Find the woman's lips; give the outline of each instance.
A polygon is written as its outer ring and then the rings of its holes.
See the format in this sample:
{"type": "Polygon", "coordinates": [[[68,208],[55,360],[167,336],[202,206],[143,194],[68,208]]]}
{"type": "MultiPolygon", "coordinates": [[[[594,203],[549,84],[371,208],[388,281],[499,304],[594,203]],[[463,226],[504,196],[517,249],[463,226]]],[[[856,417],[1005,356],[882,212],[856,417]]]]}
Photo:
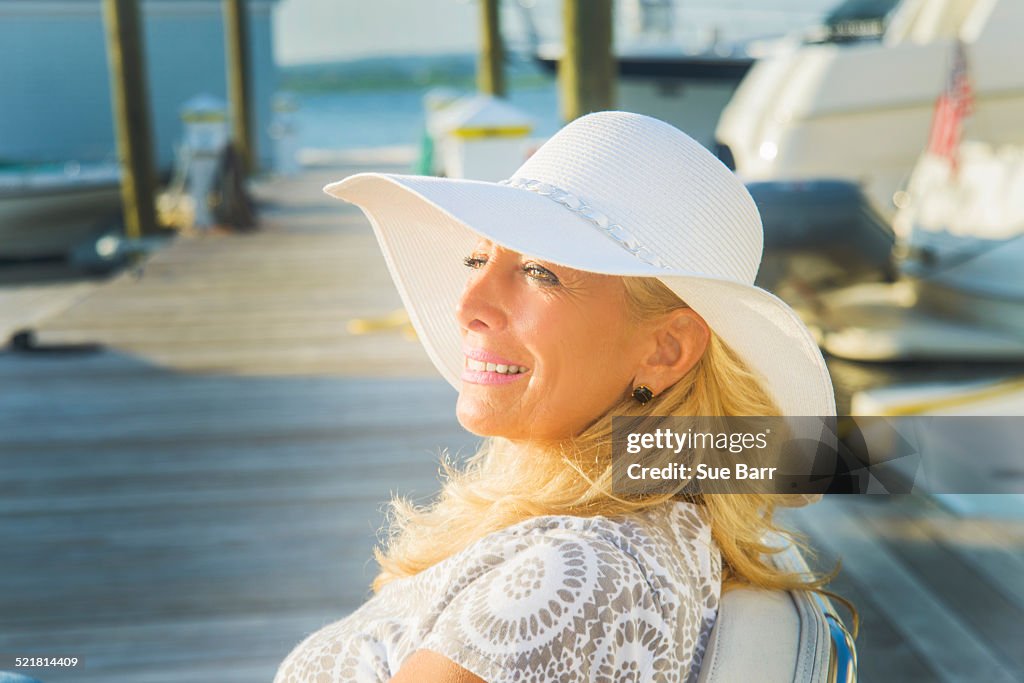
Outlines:
{"type": "Polygon", "coordinates": [[[486,362],[467,358],[465,358],[464,368],[481,372],[495,372],[502,374],[513,375],[528,372],[528,368],[516,365],[486,362]]]}
{"type": "Polygon", "coordinates": [[[464,368],[461,376],[461,380],[475,384],[492,385],[506,384],[517,381],[527,373],[505,374],[494,372],[473,370],[469,368],[464,368]]]}
{"type": "Polygon", "coordinates": [[[461,379],[476,384],[505,384],[516,381],[521,376],[528,373],[530,369],[525,366],[515,364],[497,355],[478,349],[467,348],[463,350],[466,355],[461,379]]]}

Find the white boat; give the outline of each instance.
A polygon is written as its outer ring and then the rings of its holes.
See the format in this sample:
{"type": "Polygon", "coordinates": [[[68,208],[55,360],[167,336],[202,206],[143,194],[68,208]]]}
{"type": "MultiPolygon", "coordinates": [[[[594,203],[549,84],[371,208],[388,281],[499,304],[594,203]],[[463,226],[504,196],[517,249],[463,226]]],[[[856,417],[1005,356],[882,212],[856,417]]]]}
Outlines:
{"type": "MultiPolygon", "coordinates": [[[[894,227],[899,240],[900,269],[924,291],[941,293],[935,299],[951,299],[945,309],[985,321],[993,318],[992,306],[999,302],[1017,305],[1017,317],[1024,317],[1024,217],[1024,144],[995,146],[987,142],[968,141],[958,145],[956,169],[944,158],[927,153],[921,157],[900,200],[902,205],[895,218],[894,227]]],[[[1024,334],[1024,321],[1017,321],[1019,330],[1024,334]]]]}
{"type": "Polygon", "coordinates": [[[956,170],[947,158],[925,152],[900,197],[901,206],[894,219],[900,280],[893,284],[865,284],[824,294],[818,303],[817,325],[821,346],[834,355],[853,360],[1024,360],[1024,219],[1024,145],[997,146],[973,141],[958,145],[956,170]]]}
{"type": "Polygon", "coordinates": [[[83,245],[109,231],[119,223],[121,212],[120,171],[116,164],[84,165],[69,161],[68,163],[37,166],[13,166],[0,169],[0,261],[33,259],[47,257],[65,257],[76,247],[83,245]]]}
{"type": "Polygon", "coordinates": [[[888,221],[895,214],[893,195],[905,182],[921,151],[937,99],[943,88],[955,39],[963,41],[972,73],[975,106],[972,126],[994,144],[1024,143],[1024,70],[1013,66],[1024,62],[1024,3],[1019,0],[901,0],[886,17],[882,40],[798,44],[756,62],[723,112],[716,131],[721,156],[731,161],[739,174],[748,182],[796,183],[826,179],[847,181],[860,187],[871,208],[888,221]]]}
{"type": "Polygon", "coordinates": [[[831,355],[849,360],[872,362],[921,361],[967,362],[972,361],[1024,361],[1024,337],[1021,333],[1020,303],[1013,304],[1015,310],[1001,309],[1003,316],[994,316],[998,302],[966,299],[961,293],[920,290],[912,280],[902,280],[895,283],[863,283],[831,291],[815,298],[812,306],[804,306],[801,311],[815,335],[820,346],[831,355]],[[952,303],[954,295],[965,304],[956,315],[943,308],[952,303]],[[991,306],[989,319],[983,320],[979,314],[986,309],[986,303],[991,306]]]}
{"type": "MultiPolygon", "coordinates": [[[[618,76],[615,108],[654,116],[679,127],[710,149],[714,149],[714,133],[719,117],[741,80],[758,58],[774,49],[775,40],[821,22],[821,12],[794,11],[767,7],[762,3],[734,4],[724,8],[711,4],[700,6],[668,0],[630,0],[616,4],[614,35],[618,76]]],[[[530,7],[525,22],[531,35],[529,48],[543,67],[554,74],[564,49],[560,38],[544,40],[535,27],[539,25],[561,25],[554,13],[560,3],[542,3],[520,0],[520,5],[530,7]]]]}
{"type": "MultiPolygon", "coordinates": [[[[1024,463],[1021,459],[1022,422],[1015,417],[1024,415],[1024,375],[992,376],[994,366],[989,365],[974,378],[897,384],[859,391],[851,397],[850,415],[870,418],[858,423],[874,460],[904,481],[961,516],[1024,519],[1024,463]]],[[[839,329],[824,336],[823,346],[834,355],[862,360],[905,360],[910,359],[1016,361],[1024,360],[1024,323],[1021,297],[1005,299],[998,295],[1018,291],[1024,279],[1018,257],[1016,273],[1008,266],[986,273],[984,263],[968,258],[958,263],[966,269],[956,273],[958,279],[940,284],[908,275],[894,285],[863,285],[834,293],[827,309],[833,321],[843,321],[839,329]],[[950,287],[954,282],[967,288],[950,287]],[[974,271],[968,280],[959,279],[974,271]]],[[[1003,162],[992,168],[986,146],[964,145],[975,152],[960,171],[969,181],[957,181],[948,175],[948,164],[926,154],[917,168],[910,188],[916,192],[914,201],[905,200],[896,224],[912,223],[900,243],[913,242],[921,248],[936,249],[934,265],[953,255],[952,247],[977,246],[977,238],[987,230],[1003,248],[1020,240],[1004,233],[1014,225],[1024,230],[1024,222],[1009,222],[1003,201],[993,206],[1003,209],[1001,220],[987,226],[979,214],[980,205],[964,197],[963,190],[985,177],[989,190],[1008,190],[997,178],[1016,168],[1020,153],[1002,154],[1003,162]],[[973,216],[977,234],[943,240],[941,247],[923,233],[937,233],[936,225],[919,217],[937,218],[944,209],[950,211],[939,221],[945,229],[951,216],[973,216]]],[[[936,274],[941,281],[948,271],[938,270],[936,274]]],[[[990,246],[984,253],[1000,252],[990,246]]]]}

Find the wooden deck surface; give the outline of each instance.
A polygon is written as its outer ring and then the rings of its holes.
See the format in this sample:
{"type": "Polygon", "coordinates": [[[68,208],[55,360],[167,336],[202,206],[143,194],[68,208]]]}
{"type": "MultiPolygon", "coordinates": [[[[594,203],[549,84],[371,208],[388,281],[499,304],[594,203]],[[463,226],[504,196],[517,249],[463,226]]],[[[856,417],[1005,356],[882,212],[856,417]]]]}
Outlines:
{"type": "MultiPolygon", "coordinates": [[[[386,314],[400,304],[369,228],[358,212],[320,194],[319,186],[359,169],[337,167],[262,186],[264,228],[255,233],[183,239],[153,255],[140,278],[129,272],[66,301],[36,322],[40,341],[54,351],[0,355],[0,654],[79,655],[86,665],[77,671],[35,671],[43,682],[269,681],[282,658],[305,634],[348,613],[365,598],[373,571],[370,552],[382,520],[382,505],[394,492],[426,499],[436,490],[438,447],[467,451],[476,441],[454,421],[455,392],[436,373],[418,344],[394,332],[354,337],[345,330],[350,317],[386,314]],[[60,344],[101,343],[97,353],[61,352],[60,344]]],[[[837,497],[787,515],[820,549],[822,567],[841,556],[845,568],[833,587],[856,602],[864,619],[859,646],[863,681],[1024,681],[1024,524],[961,519],[923,498],[837,497]]]]}

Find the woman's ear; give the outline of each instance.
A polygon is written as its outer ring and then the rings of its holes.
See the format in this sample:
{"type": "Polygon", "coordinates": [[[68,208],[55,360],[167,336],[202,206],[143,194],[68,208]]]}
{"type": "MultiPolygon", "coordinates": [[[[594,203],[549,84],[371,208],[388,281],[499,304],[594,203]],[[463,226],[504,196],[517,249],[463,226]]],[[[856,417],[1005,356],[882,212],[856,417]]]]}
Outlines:
{"type": "Polygon", "coordinates": [[[637,382],[648,385],[656,395],[672,386],[688,373],[701,358],[705,352],[710,339],[710,332],[706,322],[692,308],[679,308],[667,314],[662,321],[653,328],[651,334],[654,350],[642,361],[637,373],[637,382]]]}

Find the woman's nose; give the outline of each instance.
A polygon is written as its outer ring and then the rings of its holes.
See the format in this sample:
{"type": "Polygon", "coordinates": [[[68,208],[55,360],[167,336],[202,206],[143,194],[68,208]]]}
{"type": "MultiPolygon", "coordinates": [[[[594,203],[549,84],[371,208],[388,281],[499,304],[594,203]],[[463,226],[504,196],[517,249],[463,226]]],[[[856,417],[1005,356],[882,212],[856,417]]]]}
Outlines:
{"type": "Polygon", "coordinates": [[[456,307],[456,316],[461,327],[472,332],[495,331],[503,329],[507,322],[506,306],[508,295],[505,280],[499,269],[499,264],[489,262],[482,265],[471,272],[456,307]]]}

